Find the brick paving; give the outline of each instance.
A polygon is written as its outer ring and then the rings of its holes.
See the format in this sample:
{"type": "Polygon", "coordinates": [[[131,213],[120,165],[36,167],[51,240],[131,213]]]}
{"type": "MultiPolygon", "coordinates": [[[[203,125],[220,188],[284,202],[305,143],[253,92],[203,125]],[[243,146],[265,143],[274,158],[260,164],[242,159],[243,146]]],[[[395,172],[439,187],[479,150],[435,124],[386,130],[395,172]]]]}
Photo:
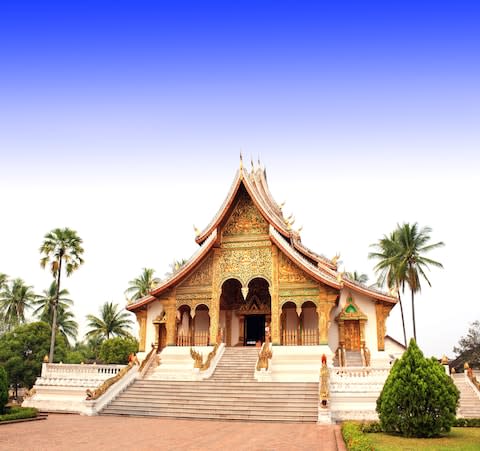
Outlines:
{"type": "Polygon", "coordinates": [[[90,417],[75,415],[50,414],[48,420],[4,425],[0,425],[0,447],[1,451],[42,450],[87,450],[91,451],[118,450],[190,450],[243,450],[247,451],[345,450],[339,431],[339,426],[322,426],[314,424],[291,424],[269,423],[265,424],[241,422],[181,420],[153,418],[115,417],[90,417]]]}

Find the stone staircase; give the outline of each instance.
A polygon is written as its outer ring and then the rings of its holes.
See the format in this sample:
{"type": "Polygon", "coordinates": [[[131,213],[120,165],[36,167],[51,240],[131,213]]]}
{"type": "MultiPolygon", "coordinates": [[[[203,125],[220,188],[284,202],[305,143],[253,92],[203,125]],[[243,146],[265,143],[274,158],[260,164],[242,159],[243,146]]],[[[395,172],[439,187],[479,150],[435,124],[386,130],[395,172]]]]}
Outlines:
{"type": "Polygon", "coordinates": [[[453,374],[452,377],[455,384],[460,392],[460,402],[459,407],[457,411],[457,417],[462,418],[480,418],[480,399],[474,391],[474,389],[466,382],[464,374],[453,374]]]}
{"type": "Polygon", "coordinates": [[[211,378],[203,381],[165,381],[149,379],[137,380],[114,400],[102,411],[101,415],[151,416],[177,418],[279,422],[308,422],[313,423],[317,421],[318,383],[257,382],[253,377],[259,348],[227,348],[211,378]]]}
{"type": "Polygon", "coordinates": [[[363,366],[361,352],[359,351],[346,351],[346,366],[349,367],[354,367],[356,366],[361,367],[363,366]]]}

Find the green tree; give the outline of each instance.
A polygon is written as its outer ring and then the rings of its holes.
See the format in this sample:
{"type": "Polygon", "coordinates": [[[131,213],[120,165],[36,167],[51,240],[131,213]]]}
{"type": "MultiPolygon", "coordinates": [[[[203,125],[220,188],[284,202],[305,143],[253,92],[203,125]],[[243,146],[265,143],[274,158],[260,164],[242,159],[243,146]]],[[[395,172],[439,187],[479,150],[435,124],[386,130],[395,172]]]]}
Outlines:
{"type": "Polygon", "coordinates": [[[480,321],[478,320],[472,323],[465,337],[462,337],[459,341],[458,346],[453,348],[453,352],[457,355],[455,359],[451,364],[455,368],[463,367],[466,362],[472,367],[480,367],[480,321]]]}
{"type": "Polygon", "coordinates": [[[386,235],[376,243],[371,245],[377,251],[369,253],[369,258],[379,260],[374,269],[378,277],[378,284],[381,288],[386,285],[390,290],[394,290],[397,294],[400,307],[401,316],[404,340],[404,345],[407,346],[407,341],[403,305],[400,293],[400,288],[404,286],[405,276],[404,268],[400,268],[399,257],[401,250],[398,240],[398,231],[396,230],[388,236],[386,235]],[[403,273],[400,271],[402,269],[403,273]]]}
{"type": "Polygon", "coordinates": [[[31,287],[26,285],[22,279],[18,278],[8,283],[6,283],[0,293],[0,316],[5,325],[7,330],[25,322],[25,311],[30,307],[36,296],[31,287]]]}
{"type": "Polygon", "coordinates": [[[396,361],[385,383],[377,403],[376,409],[379,415],[381,426],[385,432],[399,433],[407,437],[433,437],[449,431],[455,420],[456,410],[459,398],[459,392],[449,376],[435,358],[426,359],[413,338],[402,358],[396,361]]]}
{"type": "Polygon", "coordinates": [[[129,286],[125,292],[126,296],[130,299],[135,300],[139,299],[149,294],[161,281],[159,278],[154,276],[154,269],[148,268],[143,268],[140,276],[134,279],[129,282],[129,286]]]}
{"type": "Polygon", "coordinates": [[[51,231],[45,235],[44,240],[40,248],[40,252],[42,256],[40,263],[43,268],[49,264],[51,272],[56,281],[56,286],[57,290],[52,308],[53,313],[51,325],[52,323],[51,339],[49,357],[50,362],[54,362],[54,356],[57,316],[57,306],[59,302],[61,284],[62,265],[64,265],[65,272],[68,277],[84,263],[81,257],[84,251],[82,244],[82,239],[78,236],[76,231],[68,228],[62,229],[58,228],[51,231]]]}
{"type": "Polygon", "coordinates": [[[355,271],[351,272],[346,272],[346,274],[345,275],[351,280],[355,282],[357,282],[361,284],[366,284],[368,281],[368,277],[366,274],[357,272],[358,271],[355,271]]]}
{"type": "MultiPolygon", "coordinates": [[[[35,322],[16,327],[16,328],[0,337],[0,366],[4,367],[9,375],[10,382],[15,383],[19,383],[27,387],[31,387],[41,372],[41,367],[44,356],[48,353],[51,331],[51,327],[47,324],[43,322],[35,322]]],[[[56,337],[56,352],[59,360],[64,361],[66,353],[66,344],[63,337],[58,333],[56,337]]]]}
{"type": "Polygon", "coordinates": [[[138,343],[136,339],[132,338],[115,337],[102,342],[100,349],[100,358],[103,363],[108,364],[127,364],[129,355],[138,351],[138,343]]]}
{"type": "Polygon", "coordinates": [[[422,277],[431,287],[431,284],[425,272],[431,266],[443,268],[442,264],[425,256],[426,253],[444,246],[444,242],[438,242],[433,244],[429,244],[431,238],[430,234],[433,230],[429,227],[424,227],[420,229],[417,222],[413,224],[405,223],[398,227],[397,236],[400,252],[398,256],[398,273],[404,276],[404,280],[408,285],[411,293],[412,315],[414,337],[416,341],[415,298],[415,293],[421,292],[421,281],[422,277]]]}
{"type": "Polygon", "coordinates": [[[174,260],[170,265],[170,271],[165,274],[167,275],[165,276],[170,277],[177,273],[188,261],[187,259],[181,259],[179,260],[174,260]]]}
{"type": "MultiPolygon", "coordinates": [[[[74,319],[74,314],[69,310],[73,305],[73,301],[67,297],[69,294],[68,290],[63,289],[59,291],[59,296],[57,306],[57,320],[56,325],[57,329],[64,337],[68,345],[69,343],[69,338],[75,341],[78,333],[78,324],[74,319]]],[[[57,286],[56,281],[53,281],[48,289],[44,290],[42,295],[39,295],[32,304],[37,307],[32,314],[40,320],[52,325],[53,315],[53,305],[54,305],[57,293],[57,286]]]]}
{"type": "Polygon", "coordinates": [[[2,273],[0,273],[0,291],[7,282],[8,278],[8,276],[6,274],[2,273]]]}
{"type": "Polygon", "coordinates": [[[4,368],[0,366],[0,414],[6,413],[5,412],[6,405],[8,402],[8,396],[9,398],[8,389],[9,386],[8,381],[7,374],[4,368]]]}
{"type": "Polygon", "coordinates": [[[91,314],[87,315],[88,325],[90,329],[86,334],[87,339],[88,338],[96,337],[104,339],[108,339],[112,336],[126,337],[130,337],[130,328],[132,324],[132,320],[130,318],[130,314],[124,311],[119,311],[118,308],[119,308],[118,304],[113,304],[113,302],[105,302],[100,309],[100,316],[97,317],[91,314]]]}

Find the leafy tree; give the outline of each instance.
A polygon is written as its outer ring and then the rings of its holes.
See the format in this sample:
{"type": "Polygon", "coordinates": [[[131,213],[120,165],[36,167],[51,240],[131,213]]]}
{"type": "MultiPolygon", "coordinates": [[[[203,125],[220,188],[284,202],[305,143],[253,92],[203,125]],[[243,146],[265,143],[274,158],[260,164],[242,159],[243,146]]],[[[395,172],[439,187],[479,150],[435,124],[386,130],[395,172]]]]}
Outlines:
{"type": "Polygon", "coordinates": [[[136,300],[141,298],[149,294],[161,281],[158,277],[154,277],[154,269],[148,268],[143,268],[140,276],[130,281],[129,284],[130,285],[124,293],[132,300],[136,300]]]}
{"type": "Polygon", "coordinates": [[[87,339],[94,337],[104,339],[108,339],[112,336],[130,337],[130,329],[132,322],[127,312],[118,311],[119,305],[112,302],[105,302],[100,309],[100,318],[90,314],[87,315],[88,325],[90,329],[86,334],[87,339]]]}
{"type": "Polygon", "coordinates": [[[458,347],[453,347],[453,352],[457,354],[456,358],[452,363],[452,367],[459,367],[463,368],[464,363],[468,362],[471,367],[480,367],[480,321],[478,320],[472,323],[465,337],[463,337],[459,340],[458,347]]]}
{"type": "Polygon", "coordinates": [[[416,341],[416,327],[414,302],[416,293],[421,291],[421,281],[422,277],[431,287],[431,284],[425,272],[429,267],[429,265],[441,268],[443,268],[442,264],[425,256],[426,253],[444,246],[444,242],[438,242],[433,244],[429,244],[432,229],[428,227],[419,228],[418,223],[411,224],[405,223],[398,227],[397,238],[400,248],[400,253],[398,256],[398,268],[399,273],[405,275],[404,281],[408,284],[411,294],[413,327],[414,337],[416,341]]]}
{"type": "Polygon", "coordinates": [[[20,324],[25,322],[25,311],[32,306],[31,305],[36,296],[31,286],[27,286],[23,280],[19,278],[13,280],[10,284],[6,283],[0,293],[0,314],[3,322],[8,330],[20,324]]]}
{"type": "Polygon", "coordinates": [[[188,261],[187,259],[181,259],[179,260],[174,260],[170,265],[170,271],[166,273],[167,278],[168,277],[172,276],[178,272],[188,261]]]}
{"type": "Polygon", "coordinates": [[[386,285],[390,290],[394,290],[397,294],[400,307],[401,316],[404,340],[404,345],[407,346],[407,339],[406,334],[404,313],[402,299],[400,293],[400,287],[404,285],[405,274],[400,272],[399,260],[397,256],[399,255],[401,250],[398,241],[398,232],[396,230],[388,236],[386,235],[376,243],[370,246],[376,248],[376,252],[369,253],[369,258],[379,260],[374,269],[378,276],[378,285],[381,287],[386,285]]]}
{"type": "Polygon", "coordinates": [[[100,360],[106,364],[127,364],[129,355],[138,351],[138,343],[136,339],[130,338],[115,337],[104,341],[101,345],[100,350],[100,360]]]}
{"type": "Polygon", "coordinates": [[[0,291],[7,282],[8,278],[8,276],[6,274],[2,273],[0,273],[0,291]]]}
{"type": "Polygon", "coordinates": [[[377,403],[377,410],[382,428],[385,432],[399,433],[407,437],[433,437],[449,431],[455,420],[456,410],[459,398],[459,392],[449,376],[435,358],[426,359],[413,338],[402,358],[396,361],[386,381],[377,403]]]}
{"type": "Polygon", "coordinates": [[[84,251],[82,247],[82,240],[73,229],[66,228],[62,229],[56,228],[45,235],[44,240],[40,248],[40,253],[42,254],[41,265],[44,269],[47,264],[50,264],[50,269],[53,276],[56,280],[56,293],[52,308],[53,313],[51,325],[52,323],[51,339],[49,357],[50,362],[54,361],[55,338],[56,334],[57,316],[57,307],[59,302],[62,265],[64,264],[67,277],[69,276],[83,264],[83,260],[81,257],[84,251]]]}
{"type": "MultiPolygon", "coordinates": [[[[59,297],[57,307],[57,329],[64,337],[68,345],[69,343],[69,338],[75,340],[78,333],[78,324],[74,319],[74,314],[68,309],[73,305],[73,301],[66,297],[70,293],[65,288],[59,291],[59,297]]],[[[37,296],[36,300],[32,303],[37,307],[32,314],[42,321],[43,321],[51,325],[53,317],[53,306],[55,302],[57,292],[56,281],[53,281],[48,289],[43,291],[43,295],[37,296]]]]}
{"type": "Polygon", "coordinates": [[[4,368],[0,366],[0,414],[1,414],[5,413],[5,408],[8,401],[9,394],[8,393],[8,388],[9,386],[8,381],[7,374],[4,368]]]}
{"type": "MultiPolygon", "coordinates": [[[[35,381],[36,377],[40,375],[42,362],[44,357],[48,353],[51,331],[51,327],[47,324],[43,322],[35,322],[19,326],[16,328],[0,337],[0,366],[4,367],[9,375],[11,383],[19,383],[27,387],[31,387],[35,381]]],[[[56,339],[57,345],[57,355],[60,360],[64,361],[66,353],[66,344],[61,334],[57,333],[56,339]]]]}
{"type": "Polygon", "coordinates": [[[346,276],[351,280],[355,282],[357,282],[361,284],[366,284],[368,281],[368,277],[366,274],[357,272],[358,271],[353,271],[355,272],[346,272],[346,276]]]}

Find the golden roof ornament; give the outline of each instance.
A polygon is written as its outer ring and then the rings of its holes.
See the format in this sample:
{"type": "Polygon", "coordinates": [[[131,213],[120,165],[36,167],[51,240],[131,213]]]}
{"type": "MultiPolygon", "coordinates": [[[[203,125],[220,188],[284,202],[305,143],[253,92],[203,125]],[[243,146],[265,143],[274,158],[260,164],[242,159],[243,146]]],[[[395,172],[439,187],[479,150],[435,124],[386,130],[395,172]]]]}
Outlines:
{"type": "Polygon", "coordinates": [[[444,354],[441,359],[441,364],[444,365],[448,365],[449,361],[448,357],[444,354]]]}
{"type": "Polygon", "coordinates": [[[340,254],[338,253],[331,259],[332,263],[336,265],[340,257],[340,254]]]}
{"type": "Polygon", "coordinates": [[[244,170],[243,169],[243,158],[242,151],[240,151],[240,171],[244,170]]]}
{"type": "Polygon", "coordinates": [[[45,363],[48,363],[49,362],[49,358],[47,354],[46,354],[43,359],[44,364],[45,363]]]}
{"type": "Polygon", "coordinates": [[[200,236],[201,232],[194,224],[193,226],[196,237],[200,236]]]}

